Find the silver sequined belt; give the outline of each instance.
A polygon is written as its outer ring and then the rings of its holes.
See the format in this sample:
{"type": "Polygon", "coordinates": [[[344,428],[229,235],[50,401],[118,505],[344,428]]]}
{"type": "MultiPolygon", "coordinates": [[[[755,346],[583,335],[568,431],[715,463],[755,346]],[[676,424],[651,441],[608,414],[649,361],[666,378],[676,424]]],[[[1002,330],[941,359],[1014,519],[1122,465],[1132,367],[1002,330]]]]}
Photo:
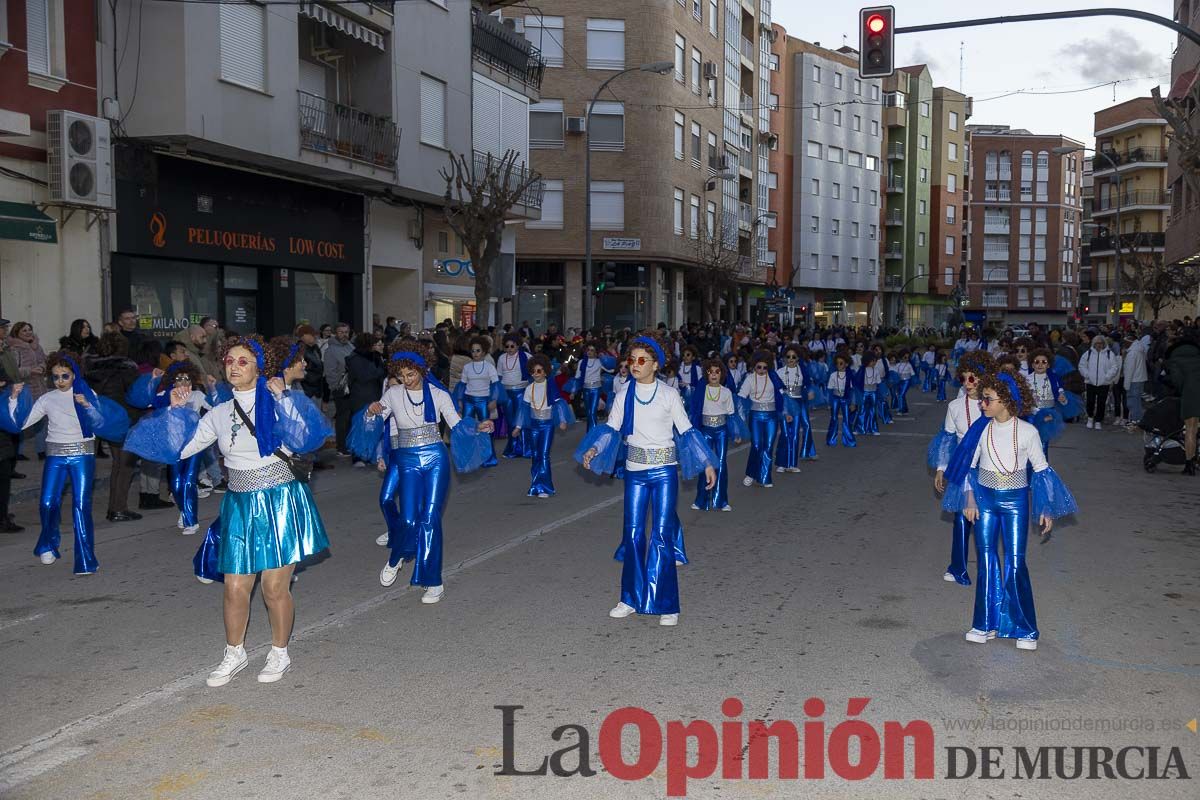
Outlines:
{"type": "Polygon", "coordinates": [[[92,439],[81,442],[73,443],[62,443],[46,442],[46,455],[62,457],[84,455],[95,455],[95,440],[92,439]]]}
{"type": "Polygon", "coordinates": [[[531,414],[533,419],[538,420],[548,420],[552,418],[553,410],[551,406],[547,406],[542,408],[531,408],[531,414]]]}
{"type": "Polygon", "coordinates": [[[702,416],[702,426],[712,428],[722,428],[726,425],[727,415],[722,414],[714,415],[706,415],[708,414],[702,416]]]}
{"type": "Polygon", "coordinates": [[[390,442],[392,449],[407,448],[413,448],[441,442],[442,440],[438,427],[436,423],[428,423],[416,428],[406,428],[392,434],[390,442]]]}
{"type": "Polygon", "coordinates": [[[523,389],[527,387],[527,382],[523,382],[515,384],[503,384],[503,388],[507,391],[515,391],[523,389]]]}
{"type": "Polygon", "coordinates": [[[1004,473],[985,470],[981,468],[978,472],[978,481],[981,486],[995,490],[1006,490],[1027,488],[1028,484],[1026,471],[1022,469],[1012,473],[1004,473]]]}
{"type": "Polygon", "coordinates": [[[295,480],[295,476],[289,467],[282,461],[277,458],[263,466],[248,470],[228,469],[228,481],[229,489],[234,492],[251,492],[275,487],[295,480]]]}
{"type": "Polygon", "coordinates": [[[761,402],[752,402],[751,409],[753,411],[773,412],[776,410],[773,402],[769,403],[761,402]]]}
{"type": "Polygon", "coordinates": [[[584,387],[586,389],[598,389],[602,387],[602,382],[586,382],[585,380],[584,387]]]}
{"type": "Polygon", "coordinates": [[[663,448],[643,448],[627,445],[627,461],[643,465],[668,465],[677,463],[676,450],[674,446],[663,448]]]}

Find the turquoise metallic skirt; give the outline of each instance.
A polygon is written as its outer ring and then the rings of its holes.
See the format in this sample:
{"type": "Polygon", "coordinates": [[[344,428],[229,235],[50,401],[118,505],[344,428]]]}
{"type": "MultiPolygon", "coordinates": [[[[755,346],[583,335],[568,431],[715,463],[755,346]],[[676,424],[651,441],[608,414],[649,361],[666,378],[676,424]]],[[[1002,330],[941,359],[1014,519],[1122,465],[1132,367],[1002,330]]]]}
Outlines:
{"type": "Polygon", "coordinates": [[[307,557],[327,549],[329,544],[325,529],[308,486],[298,481],[290,481],[273,487],[245,492],[226,492],[220,508],[221,534],[218,561],[219,572],[227,574],[250,574],[295,564],[307,557]]]}

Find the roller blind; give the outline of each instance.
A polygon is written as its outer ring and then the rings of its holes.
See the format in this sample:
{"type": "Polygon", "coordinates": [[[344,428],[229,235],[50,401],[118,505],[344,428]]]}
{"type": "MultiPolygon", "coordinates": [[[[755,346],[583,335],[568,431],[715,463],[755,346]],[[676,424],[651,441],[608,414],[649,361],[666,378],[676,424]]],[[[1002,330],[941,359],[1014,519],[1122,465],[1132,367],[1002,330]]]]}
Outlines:
{"type": "Polygon", "coordinates": [[[266,19],[264,7],[253,3],[238,4],[223,4],[219,5],[220,65],[222,78],[261,91],[266,91],[266,19]]]}
{"type": "Polygon", "coordinates": [[[422,143],[444,148],[446,124],[445,114],[446,104],[446,86],[444,82],[430,76],[421,74],[421,139],[422,143]]]}
{"type": "Polygon", "coordinates": [[[50,75],[49,51],[48,0],[26,0],[26,23],[27,45],[28,71],[45,75],[50,75]]]}

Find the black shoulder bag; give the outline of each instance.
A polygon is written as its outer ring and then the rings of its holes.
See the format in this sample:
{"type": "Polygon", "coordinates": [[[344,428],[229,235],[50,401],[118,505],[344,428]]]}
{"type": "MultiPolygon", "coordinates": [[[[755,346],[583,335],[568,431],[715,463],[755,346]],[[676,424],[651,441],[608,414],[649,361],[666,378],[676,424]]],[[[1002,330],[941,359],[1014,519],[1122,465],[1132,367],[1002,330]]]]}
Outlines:
{"type": "MultiPolygon", "coordinates": [[[[313,459],[287,453],[281,448],[277,448],[272,454],[286,464],[297,481],[307,484],[310,480],[313,469],[313,459]]],[[[255,425],[235,398],[234,403],[235,410],[252,436],[256,436],[255,425]]]]}

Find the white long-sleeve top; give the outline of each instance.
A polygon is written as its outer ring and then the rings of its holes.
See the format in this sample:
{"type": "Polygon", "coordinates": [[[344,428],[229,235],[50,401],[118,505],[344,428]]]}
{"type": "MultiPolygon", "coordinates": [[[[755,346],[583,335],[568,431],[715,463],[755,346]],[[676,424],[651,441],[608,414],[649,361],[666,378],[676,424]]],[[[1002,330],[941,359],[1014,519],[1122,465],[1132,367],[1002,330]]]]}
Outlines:
{"type": "Polygon", "coordinates": [[[914,376],[914,371],[907,360],[898,360],[894,367],[901,380],[909,379],[914,376]]]}
{"type": "Polygon", "coordinates": [[[935,366],[936,358],[936,354],[932,351],[926,351],[922,357],[924,363],[931,367],[935,366]]]}
{"type": "Polygon", "coordinates": [[[776,371],[782,381],[789,395],[797,398],[803,394],[803,388],[804,378],[803,371],[798,367],[791,367],[785,366],[776,371]]]}
{"type": "Polygon", "coordinates": [[[1008,473],[1025,470],[1026,465],[1032,465],[1033,472],[1044,471],[1048,466],[1042,447],[1039,433],[1033,425],[1017,418],[1012,418],[1003,424],[992,420],[981,436],[972,461],[972,466],[993,472],[1008,473]],[[1017,426],[1017,444],[1014,464],[1013,441],[1013,425],[1017,426]]]}
{"type": "Polygon", "coordinates": [[[1126,389],[1130,389],[1134,383],[1145,383],[1148,379],[1146,359],[1146,347],[1141,340],[1131,345],[1124,357],[1124,385],[1126,389]]]}
{"type": "Polygon", "coordinates": [[[582,359],[576,369],[576,377],[581,383],[580,388],[594,388],[600,386],[602,382],[602,374],[603,368],[599,357],[587,359],[587,367],[586,374],[583,373],[583,361],[582,359]]]}
{"type": "Polygon", "coordinates": [[[844,371],[835,371],[830,374],[827,384],[827,387],[835,397],[841,398],[845,397],[850,387],[849,376],[848,372],[844,371]]]}
{"type": "Polygon", "coordinates": [[[732,392],[725,386],[714,387],[710,385],[706,385],[698,389],[706,392],[701,413],[706,416],[719,415],[730,415],[735,413],[734,401],[732,392]],[[712,398],[716,396],[716,401],[712,398]]]}
{"type": "Polygon", "coordinates": [[[740,363],[734,368],[729,371],[735,386],[738,385],[747,372],[745,365],[740,363]]]}
{"type": "MultiPolygon", "coordinates": [[[[272,455],[260,456],[257,441],[234,408],[235,399],[250,420],[254,422],[255,389],[234,391],[234,399],[219,404],[209,413],[202,417],[196,432],[179,456],[181,461],[202,451],[216,442],[224,458],[227,467],[238,470],[249,470],[267,466],[276,458],[272,455]],[[233,428],[236,423],[240,427],[234,435],[233,428]]],[[[276,401],[280,406],[285,407],[292,401],[285,395],[276,401]]],[[[291,452],[286,448],[281,448],[286,452],[291,452]]]]}
{"type": "Polygon", "coordinates": [[[775,409],[774,387],[769,375],[755,372],[749,374],[743,383],[738,393],[740,397],[748,398],[751,402],[762,406],[762,410],[771,411],[775,409]]]}
{"type": "MultiPolygon", "coordinates": [[[[26,430],[43,419],[47,419],[47,428],[46,441],[57,444],[74,444],[94,439],[94,437],[84,437],[75,409],[76,405],[73,390],[49,390],[34,401],[29,415],[23,426],[26,430]]],[[[10,416],[15,414],[17,399],[10,396],[9,403],[10,416]]]]}
{"type": "Polygon", "coordinates": [[[615,375],[613,383],[614,391],[614,395],[627,385],[632,380],[628,374],[622,375],[618,373],[615,375]]]}
{"type": "MultiPolygon", "coordinates": [[[[672,391],[660,380],[651,384],[631,383],[614,398],[606,424],[619,432],[622,426],[627,392],[635,391],[633,431],[625,440],[628,445],[645,449],[660,449],[674,446],[673,428],[684,434],[693,427],[684,408],[681,396],[677,391],[672,391]]],[[[654,467],[627,461],[626,470],[640,471],[654,467]]]]}
{"type": "MultiPolygon", "coordinates": [[[[954,433],[960,442],[972,424],[983,416],[982,407],[978,399],[972,399],[964,395],[954,400],[948,405],[944,422],[944,430],[948,433],[954,433]]],[[[939,465],[939,470],[946,465],[939,465]]]]}
{"type": "Polygon", "coordinates": [[[495,367],[486,360],[469,362],[463,366],[461,380],[466,383],[466,395],[474,397],[485,397],[491,395],[491,384],[499,380],[499,375],[495,367]]]}
{"type": "Polygon", "coordinates": [[[503,385],[507,388],[516,389],[524,385],[528,382],[522,377],[520,353],[514,354],[502,353],[497,360],[497,371],[503,385]]]}
{"type": "MultiPolygon", "coordinates": [[[[389,420],[389,433],[418,428],[425,425],[424,394],[423,388],[414,391],[407,389],[400,384],[387,389],[379,401],[383,409],[382,416],[389,420]]],[[[430,385],[430,399],[437,413],[435,419],[442,419],[451,429],[458,425],[461,419],[449,394],[435,386],[430,385]]],[[[366,417],[369,421],[375,417],[368,412],[366,417]]]]}
{"type": "Polygon", "coordinates": [[[526,387],[523,394],[523,399],[527,403],[534,409],[544,409],[549,407],[548,386],[548,381],[544,380],[540,382],[535,380],[529,383],[526,387]]]}
{"type": "Polygon", "coordinates": [[[1121,360],[1109,350],[1105,349],[1098,351],[1090,347],[1078,362],[1078,369],[1087,385],[1099,386],[1112,384],[1120,374],[1121,360]]]}
{"type": "MultiPolygon", "coordinates": [[[[681,388],[691,388],[691,368],[692,364],[681,364],[679,370],[678,378],[681,388]]],[[[700,384],[707,382],[703,374],[703,370],[699,370],[699,380],[700,384]]]]}
{"type": "MultiPolygon", "coordinates": [[[[1025,376],[1034,396],[1035,405],[1038,409],[1052,407],[1058,402],[1059,398],[1054,396],[1053,390],[1048,373],[1025,373],[1025,376]]],[[[1060,386],[1060,395],[1063,392],[1060,386]]]]}

